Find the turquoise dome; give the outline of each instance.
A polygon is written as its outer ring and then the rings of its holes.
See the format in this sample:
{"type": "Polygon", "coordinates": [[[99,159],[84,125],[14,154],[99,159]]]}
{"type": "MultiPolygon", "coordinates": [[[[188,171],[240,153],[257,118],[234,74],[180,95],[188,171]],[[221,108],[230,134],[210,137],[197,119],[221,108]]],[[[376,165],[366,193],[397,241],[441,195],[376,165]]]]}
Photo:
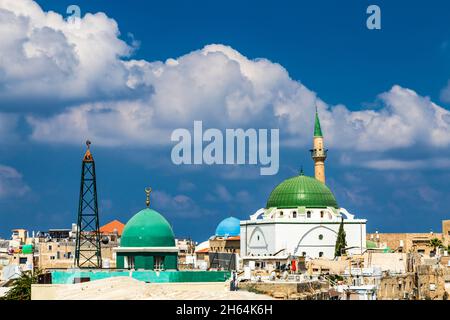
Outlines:
{"type": "Polygon", "coordinates": [[[225,219],[220,222],[216,229],[216,236],[224,237],[233,236],[239,236],[240,234],[240,220],[236,218],[232,217],[230,217],[225,219]]]}
{"type": "Polygon", "coordinates": [[[154,210],[149,208],[146,208],[134,215],[127,223],[124,227],[120,243],[121,247],[171,247],[175,246],[175,237],[172,229],[169,223],[161,214],[154,210]]]}

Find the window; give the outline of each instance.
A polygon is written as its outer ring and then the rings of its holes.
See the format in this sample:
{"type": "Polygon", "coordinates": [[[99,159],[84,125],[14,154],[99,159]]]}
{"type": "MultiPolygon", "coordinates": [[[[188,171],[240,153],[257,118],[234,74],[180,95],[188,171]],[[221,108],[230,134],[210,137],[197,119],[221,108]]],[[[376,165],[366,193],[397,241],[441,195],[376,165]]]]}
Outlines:
{"type": "Polygon", "coordinates": [[[20,257],[19,260],[19,264],[26,264],[27,262],[27,258],[25,257],[20,257]]]}
{"type": "Polygon", "coordinates": [[[160,256],[155,256],[154,259],[154,270],[160,270],[164,269],[164,257],[160,256]]]}
{"type": "Polygon", "coordinates": [[[311,218],[311,211],[307,211],[307,218],[311,218]]]}
{"type": "Polygon", "coordinates": [[[49,251],[53,250],[52,249],[52,245],[49,245],[48,248],[49,251]]]}
{"type": "Polygon", "coordinates": [[[323,257],[323,252],[319,252],[319,257],[323,257]]]}
{"type": "Polygon", "coordinates": [[[305,257],[306,257],[306,252],[302,252],[302,256],[305,257]]]}
{"type": "Polygon", "coordinates": [[[260,236],[258,234],[257,236],[257,240],[260,240],[260,236]]]}
{"type": "Polygon", "coordinates": [[[280,211],[280,217],[283,217],[283,211],[280,211]]]}
{"type": "Polygon", "coordinates": [[[125,259],[125,268],[132,269],[134,269],[135,265],[134,256],[127,256],[125,259]]]}
{"type": "Polygon", "coordinates": [[[324,218],[324,211],[321,211],[320,213],[320,217],[323,218],[324,218]]]}
{"type": "Polygon", "coordinates": [[[321,234],[318,236],[319,240],[323,240],[323,235],[321,234]]]}
{"type": "Polygon", "coordinates": [[[293,218],[296,218],[297,217],[297,213],[295,210],[293,213],[293,218]]]}

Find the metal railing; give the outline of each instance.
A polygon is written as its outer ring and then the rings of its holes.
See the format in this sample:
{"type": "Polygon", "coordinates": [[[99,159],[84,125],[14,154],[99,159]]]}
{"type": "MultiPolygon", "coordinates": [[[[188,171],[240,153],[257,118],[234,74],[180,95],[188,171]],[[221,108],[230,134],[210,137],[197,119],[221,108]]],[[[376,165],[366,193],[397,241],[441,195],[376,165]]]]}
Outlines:
{"type": "Polygon", "coordinates": [[[314,149],[310,150],[310,151],[313,158],[326,158],[328,150],[326,149],[314,149]]]}

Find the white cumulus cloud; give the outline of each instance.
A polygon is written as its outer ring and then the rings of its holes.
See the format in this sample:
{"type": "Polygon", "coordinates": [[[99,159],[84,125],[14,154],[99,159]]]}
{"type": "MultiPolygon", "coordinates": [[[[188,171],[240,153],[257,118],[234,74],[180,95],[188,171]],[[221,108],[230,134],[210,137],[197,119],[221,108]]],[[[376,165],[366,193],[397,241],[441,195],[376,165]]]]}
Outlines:
{"type": "Polygon", "coordinates": [[[32,130],[31,139],[41,142],[78,144],[88,137],[99,145],[112,146],[131,145],[142,146],[171,144],[170,135],[172,130],[180,127],[191,128],[194,120],[204,120],[204,127],[229,128],[279,128],[283,145],[298,147],[310,144],[315,108],[317,103],[328,146],[333,149],[382,152],[388,150],[424,146],[443,148],[450,146],[450,112],[412,90],[397,85],[378,96],[376,109],[363,109],[353,111],[343,105],[331,105],[321,100],[317,93],[291,77],[283,66],[263,58],[254,59],[246,57],[231,47],[219,44],[212,44],[178,57],[172,57],[164,61],[134,60],[130,57],[134,48],[121,40],[117,23],[103,13],[87,14],[82,18],[80,29],[73,28],[57,13],[44,11],[32,0],[0,0],[0,55],[8,58],[0,60],[0,101],[0,107],[18,110],[26,105],[28,112],[26,118],[32,130]],[[53,108],[50,114],[38,112],[41,101],[52,101],[53,108]]]}
{"type": "Polygon", "coordinates": [[[0,199],[16,198],[24,195],[31,190],[30,188],[23,180],[22,174],[15,169],[15,168],[3,165],[0,164],[0,199]]]}
{"type": "Polygon", "coordinates": [[[130,54],[134,49],[118,38],[119,34],[117,23],[102,13],[87,14],[81,19],[80,29],[65,21],[63,16],[51,11],[45,13],[35,1],[27,0],[0,0],[0,107],[33,110],[40,108],[52,108],[66,103],[111,97],[126,93],[129,88],[126,83],[127,77],[127,69],[120,58],[130,54]]]}

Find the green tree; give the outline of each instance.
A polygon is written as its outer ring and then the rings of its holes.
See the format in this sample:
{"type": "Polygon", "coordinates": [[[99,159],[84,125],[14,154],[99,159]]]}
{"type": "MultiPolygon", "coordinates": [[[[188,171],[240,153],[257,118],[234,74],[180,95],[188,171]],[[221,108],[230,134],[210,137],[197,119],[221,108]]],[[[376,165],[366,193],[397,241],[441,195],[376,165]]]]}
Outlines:
{"type": "Polygon", "coordinates": [[[31,300],[31,285],[37,283],[40,272],[35,272],[33,275],[30,271],[22,272],[20,277],[14,281],[11,288],[2,299],[5,300],[31,300]]]}
{"type": "Polygon", "coordinates": [[[443,244],[441,240],[437,238],[434,238],[430,240],[428,246],[432,247],[434,252],[438,252],[437,251],[438,248],[442,248],[443,246],[443,244]]]}
{"type": "Polygon", "coordinates": [[[343,249],[346,248],[347,245],[346,240],[346,234],[344,228],[344,221],[342,217],[337,237],[335,248],[335,257],[341,256],[342,254],[343,249]]]}

